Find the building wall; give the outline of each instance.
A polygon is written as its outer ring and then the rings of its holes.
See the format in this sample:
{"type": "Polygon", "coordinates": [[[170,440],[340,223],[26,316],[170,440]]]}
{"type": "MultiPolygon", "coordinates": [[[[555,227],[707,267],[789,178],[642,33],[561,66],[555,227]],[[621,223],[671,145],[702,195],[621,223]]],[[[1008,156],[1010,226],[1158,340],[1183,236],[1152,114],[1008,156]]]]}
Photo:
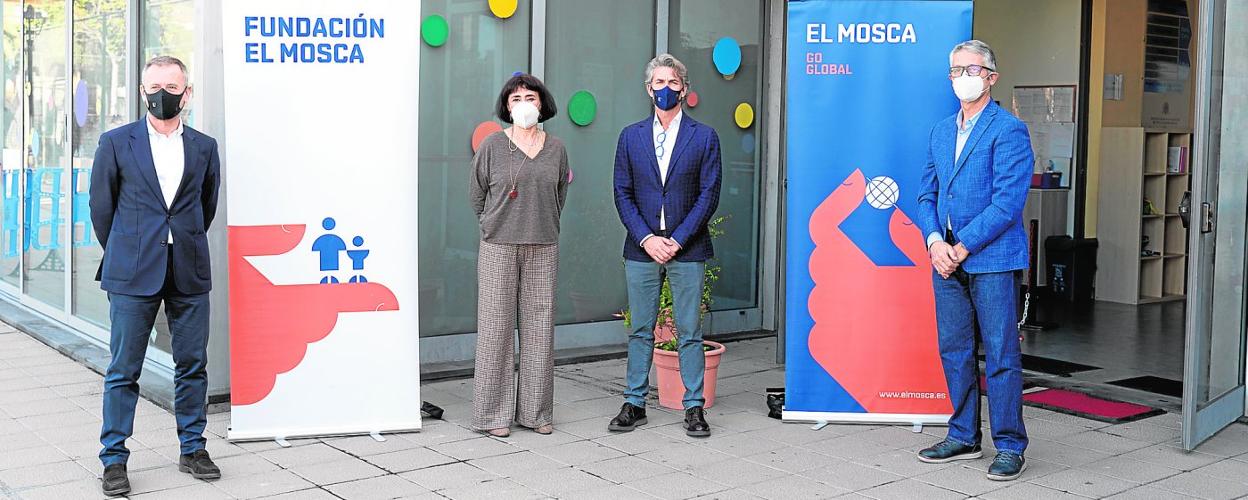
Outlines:
{"type": "MultiPolygon", "coordinates": [[[[562,111],[545,127],[566,141],[575,177],[563,219],[556,348],[621,350],[628,336],[616,314],[626,306],[620,249],[625,240],[611,196],[611,160],[620,128],[649,116],[652,109],[642,83],[643,67],[660,46],[684,58],[701,99],[690,115],[721,130],[725,179],[719,215],[731,215],[716,246],[722,270],[708,324],[708,334],[754,330],[762,326],[760,235],[764,195],[763,124],[769,123],[768,107],[761,103],[764,68],[764,0],[732,0],[731,6],[717,0],[577,1],[521,0],[518,12],[510,19],[495,18],[484,1],[423,0],[422,15],[443,14],[451,24],[450,37],[445,47],[422,46],[420,164],[420,192],[422,369],[440,369],[472,359],[475,342],[477,226],[466,197],[466,168],[472,157],[470,138],[476,125],[493,120],[494,102],[501,84],[516,71],[532,72],[548,82],[562,111]],[[715,73],[709,52],[717,39],[730,36],[741,42],[743,67],[731,80],[715,73]],[[599,112],[590,126],[573,126],[567,115],[568,98],[580,89],[596,96],[599,112]],[[732,111],[740,101],[752,104],[759,114],[754,126],[741,129],[732,124],[732,111]]],[[[4,124],[5,230],[0,236],[0,265],[0,295],[23,310],[37,312],[62,325],[95,354],[81,354],[102,371],[109,339],[107,297],[92,278],[104,251],[90,236],[86,189],[99,134],[143,116],[137,87],[143,62],[154,55],[172,55],[187,62],[195,97],[183,116],[187,124],[219,139],[225,137],[220,2],[208,0],[133,0],[110,2],[63,0],[2,0],[0,7],[4,108],[0,121],[4,124]],[[26,167],[38,168],[37,190],[21,190],[26,167]],[[33,54],[33,74],[21,74],[23,54],[33,54]],[[18,90],[28,79],[34,91],[31,105],[18,90]],[[38,228],[39,238],[22,240],[21,227],[38,228]],[[50,206],[58,206],[60,218],[53,225],[50,206]],[[37,207],[19,219],[19,206],[37,207]],[[27,30],[30,40],[22,41],[23,23],[32,23],[27,30]],[[39,15],[23,21],[28,6],[39,15]]],[[[210,394],[218,399],[229,394],[229,361],[226,191],[222,190],[217,220],[209,233],[214,272],[209,353],[210,394]]],[[[148,350],[149,383],[168,383],[172,375],[169,333],[161,315],[148,350]]],[[[220,141],[222,157],[230,145],[220,141]]],[[[222,163],[224,178],[232,166],[222,163]]]]}
{"type": "MultiPolygon", "coordinates": [[[[1082,0],[982,0],[975,3],[973,34],[975,38],[987,43],[993,48],[998,60],[999,79],[993,90],[993,98],[1012,111],[1012,97],[1015,86],[1079,85],[1081,8],[1082,0]]],[[[1074,230],[1075,196],[1068,196],[1066,232],[1073,235],[1074,230]]],[[[1073,187],[1074,167],[1063,182],[1073,187]]],[[[1038,163],[1043,163],[1044,158],[1037,158],[1038,163]]],[[[1088,203],[1095,205],[1093,196],[1088,203]]]]}
{"type": "Polygon", "coordinates": [[[994,97],[1008,108],[1014,87],[1018,85],[1077,85],[1079,80],[1081,0],[982,0],[975,3],[973,35],[989,44],[997,55],[1001,75],[993,92],[994,97]]]}

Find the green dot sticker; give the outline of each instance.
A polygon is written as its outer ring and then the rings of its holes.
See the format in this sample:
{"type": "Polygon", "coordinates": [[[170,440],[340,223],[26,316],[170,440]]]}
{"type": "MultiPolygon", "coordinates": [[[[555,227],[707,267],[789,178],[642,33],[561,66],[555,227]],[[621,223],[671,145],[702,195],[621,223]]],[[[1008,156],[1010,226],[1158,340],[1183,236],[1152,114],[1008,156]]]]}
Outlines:
{"type": "Polygon", "coordinates": [[[447,21],[443,16],[434,14],[425,18],[421,26],[421,34],[424,41],[429,45],[433,47],[440,47],[446,43],[449,33],[449,25],[447,21]]]}
{"type": "Polygon", "coordinates": [[[595,97],[589,92],[585,90],[581,90],[574,93],[571,97],[568,104],[568,113],[572,122],[580,126],[588,126],[595,119],[597,110],[597,105],[595,97]]]}

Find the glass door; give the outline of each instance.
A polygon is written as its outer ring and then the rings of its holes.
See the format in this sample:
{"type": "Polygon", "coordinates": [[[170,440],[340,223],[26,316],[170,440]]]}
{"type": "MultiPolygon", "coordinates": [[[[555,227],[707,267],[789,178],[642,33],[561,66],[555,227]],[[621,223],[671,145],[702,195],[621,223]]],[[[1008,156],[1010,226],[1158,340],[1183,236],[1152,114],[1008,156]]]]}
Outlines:
{"type": "Polygon", "coordinates": [[[1185,361],[1183,413],[1183,446],[1189,451],[1245,413],[1245,327],[1248,322],[1245,267],[1248,255],[1248,137],[1243,132],[1248,123],[1248,34],[1246,30],[1227,30],[1227,20],[1248,18],[1248,0],[1203,3],[1198,39],[1195,138],[1193,154],[1194,172],[1190,224],[1192,258],[1190,266],[1191,307],[1188,321],[1185,361]]]}

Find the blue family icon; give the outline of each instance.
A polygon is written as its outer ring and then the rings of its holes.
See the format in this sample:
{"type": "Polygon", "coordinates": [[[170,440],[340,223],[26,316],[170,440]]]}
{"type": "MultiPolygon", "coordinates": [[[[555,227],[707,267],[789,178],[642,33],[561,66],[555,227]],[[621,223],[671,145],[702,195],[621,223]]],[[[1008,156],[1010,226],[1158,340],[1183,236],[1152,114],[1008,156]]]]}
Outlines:
{"type": "MultiPolygon", "coordinates": [[[[353,271],[362,271],[364,268],[364,260],[370,252],[369,250],[360,248],[364,242],[362,236],[355,236],[351,243],[358,248],[351,250],[347,250],[347,256],[351,259],[353,271]]],[[[350,279],[350,283],[368,283],[367,279],[361,274],[357,273],[350,279]]]]}
{"type": "MultiPolygon", "coordinates": [[[[319,269],[324,274],[320,281],[321,284],[339,283],[339,280],[331,272],[339,270],[340,258],[340,253],[346,250],[346,245],[342,238],[329,232],[317,238],[312,245],[312,252],[319,252],[319,269]]],[[[325,217],[322,222],[322,227],[327,231],[332,231],[336,226],[336,221],[331,217],[325,217]]]]}

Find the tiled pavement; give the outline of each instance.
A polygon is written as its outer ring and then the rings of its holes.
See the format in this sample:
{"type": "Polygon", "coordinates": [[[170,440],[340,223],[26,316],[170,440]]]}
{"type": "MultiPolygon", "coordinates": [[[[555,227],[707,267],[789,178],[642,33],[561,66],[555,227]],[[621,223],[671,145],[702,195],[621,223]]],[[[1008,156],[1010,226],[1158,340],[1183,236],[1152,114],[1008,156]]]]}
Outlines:
{"type": "MultiPolygon", "coordinates": [[[[1236,498],[1248,495],[1248,426],[1235,424],[1192,454],[1177,449],[1179,416],[1169,414],[1126,425],[1111,425],[1032,408],[1025,408],[1032,444],[1028,452],[1029,468],[1022,480],[1011,483],[990,482],[983,475],[990,459],[938,466],[918,463],[913,452],[941,437],[944,428],[928,428],[918,435],[906,427],[832,425],[820,430],[766,418],[762,388],[783,385],[783,370],[774,363],[773,339],[730,343],[719,382],[719,400],[707,413],[716,435],[700,440],[684,437],[677,412],[650,409],[650,424],[630,434],[611,435],[604,428],[618,407],[622,360],[562,366],[556,370],[556,432],[548,437],[517,429],[509,439],[496,439],[469,431],[471,380],[425,383],[422,398],[445,407],[447,421],[427,421],[422,432],[387,436],[385,443],[365,437],[296,440],[290,449],[268,442],[231,444],[224,440],[229,414],[211,414],[209,447],[226,477],[208,484],[176,471],[177,446],[172,415],[145,400],[140,402],[130,467],[135,499],[254,498],[324,499],[437,498],[771,498],[956,498],[1015,499],[1074,498],[1236,498]]],[[[0,497],[31,499],[98,498],[98,441],[101,377],[29,337],[0,324],[0,497]]]]}

